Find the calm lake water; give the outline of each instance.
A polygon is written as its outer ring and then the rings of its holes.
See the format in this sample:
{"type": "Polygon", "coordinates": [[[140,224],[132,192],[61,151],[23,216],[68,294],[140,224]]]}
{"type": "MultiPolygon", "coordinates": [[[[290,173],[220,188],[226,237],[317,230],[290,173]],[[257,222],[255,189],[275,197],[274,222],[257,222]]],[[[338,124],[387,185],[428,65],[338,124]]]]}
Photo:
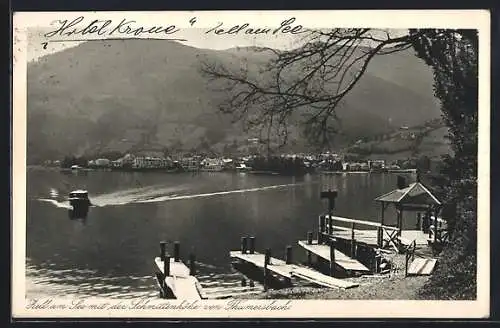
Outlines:
{"type": "MultiPolygon", "coordinates": [[[[245,235],[256,235],[256,250],[261,251],[270,247],[274,256],[284,258],[286,245],[294,245],[294,259],[301,261],[305,255],[296,245],[298,239],[304,239],[308,230],[317,231],[317,216],[327,208],[326,200],[319,199],[319,193],[331,187],[339,192],[336,202],[335,215],[375,221],[379,219],[380,209],[374,198],[396,187],[396,175],[382,174],[307,175],[303,177],[270,176],[233,173],[219,173],[183,174],[112,172],[93,171],[76,173],[29,168],[27,190],[27,296],[86,296],[125,297],[158,296],[153,270],[153,258],[159,254],[159,242],[163,240],[172,243],[179,240],[181,247],[181,257],[186,260],[189,251],[193,248],[197,261],[197,276],[209,297],[216,297],[241,288],[242,275],[231,268],[228,251],[240,248],[240,238],[245,235]],[[69,219],[66,199],[69,191],[80,188],[87,189],[93,205],[86,221],[69,219]]],[[[386,222],[395,223],[395,214],[390,209],[386,222]]],[[[408,225],[415,224],[410,220],[405,220],[408,225]]],[[[259,290],[261,286],[257,284],[254,289],[259,290]]]]}

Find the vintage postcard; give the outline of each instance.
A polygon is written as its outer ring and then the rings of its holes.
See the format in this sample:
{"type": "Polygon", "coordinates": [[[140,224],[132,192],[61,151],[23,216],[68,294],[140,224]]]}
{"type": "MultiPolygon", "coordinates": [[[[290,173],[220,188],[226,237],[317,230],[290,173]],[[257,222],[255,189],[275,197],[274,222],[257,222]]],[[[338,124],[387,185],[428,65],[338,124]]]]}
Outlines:
{"type": "Polygon", "coordinates": [[[13,19],[13,120],[12,312],[15,318],[349,318],[484,318],[489,316],[489,256],[490,12],[477,10],[365,11],[45,12],[15,12],[13,19]]]}

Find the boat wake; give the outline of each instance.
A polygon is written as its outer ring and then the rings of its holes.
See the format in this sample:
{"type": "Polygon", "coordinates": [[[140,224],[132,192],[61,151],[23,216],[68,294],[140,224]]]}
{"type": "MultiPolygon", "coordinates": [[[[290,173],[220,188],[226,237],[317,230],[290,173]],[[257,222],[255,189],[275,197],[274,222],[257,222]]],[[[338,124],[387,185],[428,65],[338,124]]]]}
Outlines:
{"type": "MultiPolygon", "coordinates": [[[[253,192],[290,187],[300,185],[296,183],[291,184],[285,184],[233,190],[194,194],[179,195],[178,192],[188,189],[186,186],[167,187],[165,188],[150,187],[138,188],[114,192],[106,194],[96,195],[88,195],[94,207],[117,206],[138,203],[152,203],[169,201],[211,197],[224,195],[253,192]]],[[[40,198],[37,200],[50,203],[59,208],[72,209],[68,201],[61,201],[51,198],[40,198]]]]}
{"type": "Polygon", "coordinates": [[[50,203],[59,208],[73,209],[72,208],[72,207],[67,200],[62,202],[55,200],[57,199],[52,199],[40,198],[39,201],[46,202],[50,203]]]}
{"type": "Polygon", "coordinates": [[[160,197],[153,198],[136,201],[139,203],[145,203],[162,202],[176,200],[180,200],[189,199],[210,197],[223,195],[252,192],[289,187],[299,185],[297,184],[283,184],[281,185],[274,185],[270,186],[260,187],[245,189],[240,189],[234,190],[205,193],[186,195],[168,195],[160,197]]]}

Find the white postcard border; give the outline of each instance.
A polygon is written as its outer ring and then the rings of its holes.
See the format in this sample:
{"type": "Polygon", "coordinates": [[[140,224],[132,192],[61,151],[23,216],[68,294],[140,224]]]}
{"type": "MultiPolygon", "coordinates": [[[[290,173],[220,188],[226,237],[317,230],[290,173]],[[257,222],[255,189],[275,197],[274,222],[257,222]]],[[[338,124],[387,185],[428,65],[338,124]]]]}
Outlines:
{"type": "MultiPolygon", "coordinates": [[[[220,318],[363,318],[389,317],[448,318],[487,317],[489,313],[490,263],[489,211],[490,107],[490,22],[489,12],[482,10],[405,10],[383,11],[362,10],[358,11],[324,11],[238,12],[222,11],[192,12],[103,12],[65,13],[17,12],[13,18],[13,102],[12,229],[12,313],[15,318],[41,317],[91,317],[184,318],[188,317],[199,318],[215,317],[220,318]],[[407,301],[299,300],[243,300],[245,305],[274,307],[283,306],[284,310],[242,310],[228,309],[230,301],[212,300],[199,301],[196,309],[178,310],[160,310],[134,309],[132,304],[126,309],[74,309],[79,300],[69,299],[48,299],[54,306],[62,304],[58,309],[27,309],[25,296],[26,188],[26,99],[27,41],[25,32],[27,27],[50,24],[54,19],[70,19],[81,14],[94,17],[125,17],[140,21],[165,20],[180,27],[189,28],[189,19],[195,16],[206,25],[224,21],[229,25],[249,21],[258,26],[275,25],[286,17],[296,17],[297,21],[310,28],[325,27],[324,21],[335,22],[335,27],[369,27],[392,28],[426,27],[433,28],[475,28],[479,30],[479,93],[478,234],[477,301],[407,301]]],[[[180,306],[182,302],[173,300],[149,300],[148,305],[161,307],[169,304],[180,306]]],[[[97,306],[106,302],[117,304],[122,301],[94,298],[88,298],[83,303],[97,306]]],[[[47,302],[47,299],[38,299],[39,303],[47,302]]]]}

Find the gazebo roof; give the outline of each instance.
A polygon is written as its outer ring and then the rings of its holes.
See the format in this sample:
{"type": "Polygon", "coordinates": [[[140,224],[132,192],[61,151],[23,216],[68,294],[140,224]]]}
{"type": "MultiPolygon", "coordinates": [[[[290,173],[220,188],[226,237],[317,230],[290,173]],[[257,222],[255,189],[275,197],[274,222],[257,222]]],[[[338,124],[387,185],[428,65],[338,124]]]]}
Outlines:
{"type": "Polygon", "coordinates": [[[396,189],[390,192],[376,198],[375,200],[380,202],[401,204],[402,205],[408,204],[409,205],[443,205],[423,184],[419,182],[415,182],[406,187],[402,189],[396,189]]]}

